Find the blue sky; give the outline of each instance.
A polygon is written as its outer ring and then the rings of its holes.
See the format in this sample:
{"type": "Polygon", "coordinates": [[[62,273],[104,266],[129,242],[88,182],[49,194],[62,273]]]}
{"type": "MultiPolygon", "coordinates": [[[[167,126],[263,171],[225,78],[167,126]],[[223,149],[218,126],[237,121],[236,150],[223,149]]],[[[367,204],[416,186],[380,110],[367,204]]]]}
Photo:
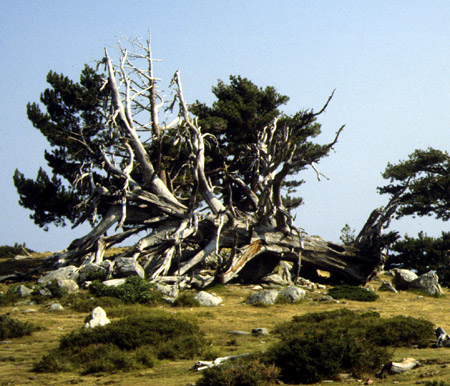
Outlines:
{"type": "MultiPolygon", "coordinates": [[[[319,164],[319,169],[331,180],[318,182],[313,172],[307,171],[300,176],[307,181],[298,193],[305,199],[305,205],[298,209],[296,223],[311,234],[317,234],[329,240],[338,241],[341,228],[347,223],[359,231],[372,209],[386,203],[386,198],[378,195],[375,188],[384,183],[381,174],[388,162],[396,162],[419,148],[432,147],[449,150],[450,133],[450,1],[440,1],[280,0],[274,1],[148,0],[144,1],[86,0],[64,1],[1,0],[0,5],[0,35],[2,92],[0,96],[0,152],[1,156],[0,245],[25,242],[31,248],[41,251],[64,249],[73,238],[81,236],[88,229],[53,228],[45,233],[29,219],[30,212],[19,206],[18,197],[12,182],[12,176],[16,167],[28,177],[35,177],[39,166],[44,165],[43,152],[48,144],[26,118],[25,106],[28,101],[38,101],[40,93],[46,88],[45,77],[50,69],[77,79],[85,63],[92,64],[102,57],[105,46],[113,56],[120,36],[145,38],[151,29],[154,57],[164,59],[154,70],[161,80],[161,88],[166,88],[174,72],[180,68],[186,99],[191,102],[197,100],[212,103],[211,87],[220,79],[227,80],[230,74],[245,76],[260,86],[274,85],[279,92],[291,98],[284,111],[290,113],[307,108],[320,109],[335,88],[335,97],[324,115],[319,118],[324,133],[317,139],[323,143],[331,141],[340,125],[346,125],[334,152],[319,164]]],[[[418,218],[392,222],[391,228],[414,236],[421,229],[431,235],[438,235],[449,226],[437,220],[418,218]]]]}

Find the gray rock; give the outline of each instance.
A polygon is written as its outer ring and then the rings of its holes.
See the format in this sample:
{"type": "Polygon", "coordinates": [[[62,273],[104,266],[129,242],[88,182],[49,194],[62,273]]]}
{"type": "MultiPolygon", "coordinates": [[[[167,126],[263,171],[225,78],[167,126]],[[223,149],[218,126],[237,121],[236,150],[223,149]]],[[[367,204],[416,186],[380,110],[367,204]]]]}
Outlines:
{"type": "Polygon", "coordinates": [[[73,280],[69,279],[58,279],[56,282],[59,288],[64,288],[70,292],[78,292],[79,288],[78,284],[73,280]]]}
{"type": "Polygon", "coordinates": [[[379,291],[386,291],[391,292],[398,293],[398,292],[389,281],[383,281],[379,289],[379,291]]]}
{"type": "Polygon", "coordinates": [[[116,287],[125,283],[126,282],[126,278],[122,278],[118,279],[112,279],[104,281],[103,282],[104,285],[109,286],[116,287]]]}
{"type": "Polygon", "coordinates": [[[24,285],[20,285],[17,290],[18,295],[23,298],[26,297],[31,296],[32,292],[33,294],[33,289],[31,289],[27,287],[24,285]]]}
{"type": "Polygon", "coordinates": [[[305,298],[306,294],[305,290],[295,286],[289,286],[279,292],[279,297],[281,297],[287,300],[292,303],[298,302],[299,301],[305,298]]]}
{"type": "Polygon", "coordinates": [[[47,288],[41,288],[38,292],[41,296],[46,297],[50,297],[52,296],[52,292],[47,288]]]}
{"type": "Polygon", "coordinates": [[[98,280],[102,281],[106,279],[108,274],[108,269],[101,265],[93,263],[89,263],[80,267],[79,274],[79,283],[83,283],[87,281],[91,281],[98,280]]]}
{"type": "Polygon", "coordinates": [[[418,277],[414,272],[404,269],[399,269],[397,268],[393,270],[394,274],[393,278],[392,283],[397,290],[407,290],[409,287],[410,283],[414,280],[418,278],[418,277]]]}
{"type": "Polygon", "coordinates": [[[163,299],[169,303],[174,303],[174,302],[177,298],[179,294],[179,289],[175,286],[160,284],[155,284],[155,289],[163,295],[163,299]]]}
{"type": "Polygon", "coordinates": [[[203,291],[201,291],[195,295],[194,298],[201,306],[212,307],[218,306],[221,302],[222,304],[222,299],[219,297],[213,294],[203,291]]]}
{"type": "Polygon", "coordinates": [[[278,292],[279,291],[271,289],[273,290],[265,290],[254,293],[250,295],[246,301],[247,304],[251,304],[254,305],[258,304],[265,305],[273,305],[275,302],[278,296],[278,292]]]}
{"type": "Polygon", "coordinates": [[[410,288],[418,289],[425,291],[428,295],[433,296],[439,296],[443,294],[442,288],[439,284],[439,280],[438,275],[432,272],[428,272],[420,276],[414,280],[410,284],[410,288]]]}
{"type": "Polygon", "coordinates": [[[90,317],[90,319],[85,323],[84,328],[92,328],[100,326],[104,326],[112,322],[108,319],[105,311],[100,307],[97,307],[92,310],[90,317]]]}
{"type": "Polygon", "coordinates": [[[145,275],[145,271],[134,258],[119,257],[114,260],[114,275],[117,277],[121,277],[138,276],[144,279],[145,275]]]}
{"type": "Polygon", "coordinates": [[[268,330],[265,328],[253,328],[251,333],[252,333],[253,336],[268,336],[269,334],[268,330]]]}
{"type": "Polygon", "coordinates": [[[262,278],[261,281],[262,283],[273,284],[280,286],[284,286],[289,285],[290,281],[287,280],[282,277],[281,275],[277,274],[271,274],[262,278]]]}
{"type": "Polygon", "coordinates": [[[64,309],[62,305],[58,303],[51,303],[49,306],[48,310],[51,311],[60,311],[64,310],[64,309]]]}
{"type": "Polygon", "coordinates": [[[38,280],[38,284],[45,284],[53,281],[70,279],[71,280],[77,281],[79,276],[78,268],[74,266],[66,266],[53,271],[48,272],[42,276],[38,280]]]}

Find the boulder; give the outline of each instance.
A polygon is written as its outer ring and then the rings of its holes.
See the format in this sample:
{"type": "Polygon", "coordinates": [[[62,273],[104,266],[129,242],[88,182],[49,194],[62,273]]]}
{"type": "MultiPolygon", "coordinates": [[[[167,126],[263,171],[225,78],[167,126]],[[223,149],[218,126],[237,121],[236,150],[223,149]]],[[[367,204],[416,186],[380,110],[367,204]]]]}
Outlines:
{"type": "Polygon", "coordinates": [[[433,296],[439,296],[443,294],[443,292],[439,283],[439,279],[437,274],[432,272],[428,272],[420,276],[414,280],[410,284],[410,288],[418,289],[425,291],[428,295],[433,296]]]}
{"type": "Polygon", "coordinates": [[[77,281],[79,276],[78,268],[72,265],[60,268],[54,271],[50,271],[45,274],[38,279],[38,284],[44,284],[55,281],[60,280],[64,280],[68,279],[72,280],[77,281]]]}
{"type": "Polygon", "coordinates": [[[99,264],[92,263],[88,263],[88,264],[81,266],[79,272],[79,283],[83,283],[87,281],[91,281],[98,280],[102,281],[106,279],[108,274],[108,269],[103,266],[99,264]]]}
{"type": "Polygon", "coordinates": [[[222,299],[219,297],[213,294],[203,291],[199,291],[194,297],[195,300],[202,306],[212,307],[217,306],[221,303],[222,303],[222,299]]]}
{"type": "Polygon", "coordinates": [[[103,282],[104,285],[109,286],[116,287],[125,283],[126,282],[126,278],[121,278],[117,279],[112,279],[104,281],[103,282]]]}
{"type": "Polygon", "coordinates": [[[56,282],[59,288],[63,288],[69,291],[70,292],[76,292],[79,290],[79,286],[78,285],[74,280],[68,279],[58,279],[56,282]]]}
{"type": "Polygon", "coordinates": [[[398,292],[393,286],[391,282],[387,281],[383,281],[380,287],[379,286],[379,291],[386,291],[391,292],[398,293],[398,292]]]}
{"type": "Polygon", "coordinates": [[[305,298],[306,294],[305,290],[295,286],[289,286],[279,292],[278,296],[292,303],[295,303],[305,298]]]}
{"type": "Polygon", "coordinates": [[[17,289],[17,293],[20,297],[24,298],[25,297],[31,296],[32,292],[33,294],[33,289],[31,289],[27,287],[24,285],[20,285],[17,289]]]}
{"type": "Polygon", "coordinates": [[[253,328],[251,332],[252,335],[255,336],[267,336],[269,335],[269,331],[265,328],[253,328]]]}
{"type": "Polygon", "coordinates": [[[97,307],[92,310],[89,320],[85,323],[84,328],[92,328],[100,326],[104,326],[110,323],[110,321],[107,317],[106,313],[101,307],[97,307]]]}
{"type": "Polygon", "coordinates": [[[247,304],[256,305],[256,304],[265,305],[273,305],[275,302],[278,296],[278,291],[276,290],[270,289],[272,290],[265,290],[254,293],[250,295],[246,301],[247,304]]]}
{"type": "Polygon", "coordinates": [[[290,284],[291,282],[285,279],[279,274],[269,274],[271,275],[267,275],[261,279],[262,284],[263,283],[272,284],[278,286],[285,286],[290,284]]]}
{"type": "Polygon", "coordinates": [[[145,271],[134,258],[119,257],[114,260],[114,273],[115,277],[120,277],[120,278],[132,276],[138,276],[144,279],[145,275],[145,271]]]}
{"type": "Polygon", "coordinates": [[[175,286],[160,284],[155,284],[155,289],[163,295],[163,299],[169,303],[174,303],[174,302],[177,298],[179,293],[179,289],[174,285],[175,286]]]}
{"type": "Polygon", "coordinates": [[[397,268],[393,270],[394,274],[393,278],[392,283],[397,290],[407,290],[409,287],[410,283],[414,280],[418,278],[418,277],[414,272],[404,269],[399,269],[397,268]]]}
{"type": "Polygon", "coordinates": [[[60,311],[64,310],[63,306],[60,304],[56,302],[55,303],[51,303],[49,306],[48,310],[51,311],[60,311]]]}

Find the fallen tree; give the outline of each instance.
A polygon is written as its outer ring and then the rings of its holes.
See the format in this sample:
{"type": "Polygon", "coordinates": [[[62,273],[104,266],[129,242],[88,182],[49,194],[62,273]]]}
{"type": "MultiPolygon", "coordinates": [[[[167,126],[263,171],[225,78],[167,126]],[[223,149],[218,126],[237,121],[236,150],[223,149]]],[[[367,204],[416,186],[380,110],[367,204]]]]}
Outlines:
{"type": "MultiPolygon", "coordinates": [[[[396,206],[394,198],[386,207],[373,211],[353,245],[340,245],[311,236],[295,225],[290,210],[300,203],[285,195],[301,183],[286,180],[309,166],[314,169],[319,179],[322,175],[316,165],[336,144],[344,127],[339,128],[331,142],[321,145],[308,141],[320,133],[316,118],[326,110],[333,93],[319,112],[301,111],[292,117],[278,116],[262,127],[249,128],[249,133],[236,133],[242,141],[230,151],[230,137],[216,129],[203,129],[185,101],[179,72],[175,73],[171,86],[174,91],[174,98],[167,108],[157,88],[157,80],[153,74],[153,59],[149,42],[134,41],[132,53],[121,47],[120,61],[116,66],[107,52],[103,61],[106,73],[101,91],[104,96],[101,118],[102,131],[88,135],[87,130],[79,129],[70,133],[58,133],[59,137],[71,138],[72,142],[92,158],[92,162],[78,162],[76,177],[72,179],[73,189],[84,189],[84,196],[75,207],[75,226],[90,219],[94,227],[87,235],[72,242],[67,250],[53,257],[59,266],[71,264],[79,266],[102,263],[106,250],[134,236],[139,240],[118,256],[132,258],[142,266],[148,279],[156,282],[164,277],[177,283],[202,271],[201,287],[215,280],[226,283],[232,280],[256,281],[270,272],[282,259],[293,262],[292,278],[313,276],[317,269],[329,271],[334,279],[359,284],[365,283],[384,262],[383,249],[397,237],[396,233],[383,234],[382,229],[388,224],[396,206]],[[174,120],[161,122],[163,107],[168,115],[176,110],[174,120]]],[[[16,173],[15,181],[20,193],[21,176],[16,173]]],[[[241,78],[234,78],[240,87],[244,82],[241,78]]],[[[21,193],[22,202],[26,202],[26,194],[21,193]]]]}

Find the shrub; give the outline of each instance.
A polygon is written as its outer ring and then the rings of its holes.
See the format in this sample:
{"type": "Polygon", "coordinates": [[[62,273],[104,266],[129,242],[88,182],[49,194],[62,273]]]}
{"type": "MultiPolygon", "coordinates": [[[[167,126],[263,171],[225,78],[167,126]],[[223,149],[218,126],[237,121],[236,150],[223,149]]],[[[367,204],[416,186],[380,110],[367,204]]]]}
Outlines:
{"type": "Polygon", "coordinates": [[[197,381],[196,386],[267,386],[275,384],[279,371],[275,366],[263,364],[263,363],[256,359],[250,360],[247,359],[234,361],[210,368],[203,371],[202,378],[197,381]]]}
{"type": "Polygon", "coordinates": [[[15,242],[14,246],[10,246],[4,245],[5,246],[0,246],[0,258],[12,258],[16,256],[17,255],[21,255],[25,253],[33,253],[34,251],[28,248],[26,248],[25,243],[20,244],[15,242]]]}
{"type": "Polygon", "coordinates": [[[331,288],[328,292],[329,295],[335,299],[343,299],[361,301],[374,301],[380,297],[374,292],[362,287],[347,285],[343,285],[337,287],[331,288]]]}
{"type": "Polygon", "coordinates": [[[94,281],[89,287],[89,291],[95,296],[100,297],[110,297],[117,298],[126,303],[158,304],[159,304],[163,301],[161,293],[155,290],[154,285],[137,276],[128,277],[125,283],[116,287],[111,286],[107,286],[98,281],[94,281]]]}
{"type": "Polygon", "coordinates": [[[432,381],[427,381],[425,384],[425,386],[450,386],[450,383],[449,383],[442,381],[438,381],[434,380],[432,381]]]}
{"type": "Polygon", "coordinates": [[[401,316],[397,316],[386,319],[380,319],[375,323],[366,326],[366,337],[375,344],[381,346],[387,346],[406,347],[414,345],[418,345],[420,347],[428,346],[430,341],[435,337],[435,329],[433,324],[426,320],[417,318],[401,316]]]}
{"type": "Polygon", "coordinates": [[[195,299],[195,295],[191,293],[185,292],[178,296],[177,298],[172,305],[172,306],[177,307],[196,307],[200,306],[199,302],[195,299]]]}
{"type": "Polygon", "coordinates": [[[287,383],[313,383],[342,372],[353,372],[357,374],[378,370],[389,358],[389,354],[385,348],[370,345],[368,341],[354,332],[349,330],[344,333],[337,329],[328,331],[313,331],[302,336],[291,336],[287,339],[272,346],[265,355],[265,362],[273,364],[281,369],[280,375],[282,380],[287,383]]]}
{"type": "Polygon", "coordinates": [[[276,326],[274,333],[281,336],[281,341],[268,350],[265,361],[274,364],[280,368],[282,380],[288,383],[294,383],[303,382],[307,383],[316,382],[325,377],[329,377],[341,372],[353,372],[358,373],[369,372],[376,369],[389,360],[389,356],[386,347],[391,346],[409,346],[413,344],[424,346],[434,337],[434,328],[431,322],[421,319],[399,316],[382,320],[377,312],[358,313],[345,309],[334,311],[308,314],[301,316],[296,316],[289,322],[282,323],[276,326]]]}
{"type": "Polygon", "coordinates": [[[21,320],[14,319],[6,315],[0,315],[0,340],[25,336],[26,335],[32,335],[30,334],[38,328],[29,323],[20,321],[21,320]]]}
{"type": "Polygon", "coordinates": [[[64,371],[80,369],[85,373],[120,370],[127,371],[142,367],[153,367],[157,358],[166,359],[191,359],[196,355],[202,354],[205,350],[207,343],[202,333],[196,324],[184,318],[171,316],[160,313],[146,316],[131,316],[118,321],[114,321],[106,326],[89,329],[77,329],[62,337],[58,348],[42,358],[34,367],[35,371],[45,372],[64,371]]]}

